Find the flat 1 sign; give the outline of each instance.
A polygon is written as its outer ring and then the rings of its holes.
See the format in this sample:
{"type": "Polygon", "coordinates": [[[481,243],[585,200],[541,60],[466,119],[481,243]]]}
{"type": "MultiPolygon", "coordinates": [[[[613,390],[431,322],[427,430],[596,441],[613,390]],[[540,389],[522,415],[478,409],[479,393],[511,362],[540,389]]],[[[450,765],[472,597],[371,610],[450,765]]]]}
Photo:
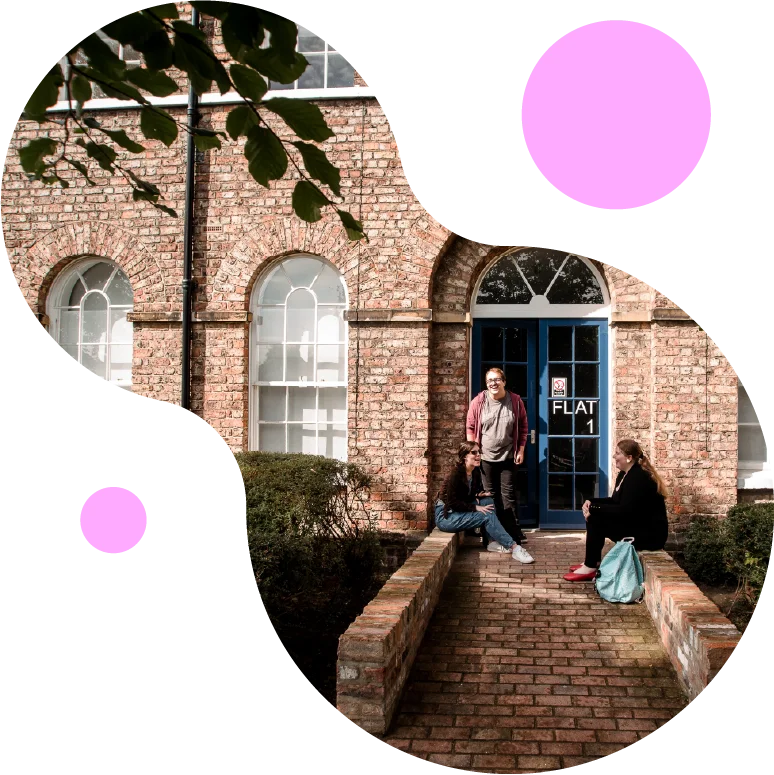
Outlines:
{"type": "Polygon", "coordinates": [[[561,414],[566,415],[578,415],[582,414],[588,416],[587,426],[589,434],[594,434],[594,418],[596,415],[596,410],[597,400],[577,400],[573,411],[572,400],[557,401],[551,401],[551,415],[561,414]]]}

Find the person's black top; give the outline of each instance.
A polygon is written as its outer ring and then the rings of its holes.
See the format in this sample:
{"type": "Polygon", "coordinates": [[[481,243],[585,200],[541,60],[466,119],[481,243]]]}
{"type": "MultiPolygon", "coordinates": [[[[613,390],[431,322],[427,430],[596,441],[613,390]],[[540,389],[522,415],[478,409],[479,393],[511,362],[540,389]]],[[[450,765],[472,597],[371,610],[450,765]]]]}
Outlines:
{"type": "Polygon", "coordinates": [[[438,495],[438,499],[444,503],[446,513],[453,512],[465,513],[475,511],[476,505],[475,496],[484,490],[482,480],[481,472],[479,467],[474,468],[472,472],[472,478],[470,482],[464,464],[457,464],[447,477],[438,495]]]}
{"type": "Polygon", "coordinates": [[[620,487],[608,498],[590,499],[590,513],[613,517],[629,518],[635,526],[647,529],[655,524],[667,522],[665,498],[658,492],[657,484],[641,466],[635,463],[627,473],[620,471],[616,479],[616,487],[620,487]]]}

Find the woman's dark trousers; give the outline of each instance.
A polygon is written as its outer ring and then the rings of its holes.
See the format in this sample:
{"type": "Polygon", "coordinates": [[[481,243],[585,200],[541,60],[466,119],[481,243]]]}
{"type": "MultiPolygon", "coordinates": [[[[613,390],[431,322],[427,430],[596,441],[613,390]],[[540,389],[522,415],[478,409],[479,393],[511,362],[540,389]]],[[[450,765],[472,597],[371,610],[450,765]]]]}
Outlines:
{"type": "Polygon", "coordinates": [[[518,500],[515,488],[515,465],[512,455],[504,461],[500,462],[482,461],[481,467],[483,482],[485,489],[493,493],[496,514],[503,527],[517,543],[521,543],[523,536],[518,519],[518,500]]]}
{"type": "Polygon", "coordinates": [[[597,567],[601,559],[601,555],[606,537],[616,542],[626,537],[635,537],[634,548],[638,550],[654,551],[663,549],[667,539],[668,531],[667,522],[654,522],[644,526],[636,520],[629,517],[615,516],[608,516],[601,514],[596,514],[592,511],[586,523],[586,551],[584,563],[587,567],[597,567]]]}

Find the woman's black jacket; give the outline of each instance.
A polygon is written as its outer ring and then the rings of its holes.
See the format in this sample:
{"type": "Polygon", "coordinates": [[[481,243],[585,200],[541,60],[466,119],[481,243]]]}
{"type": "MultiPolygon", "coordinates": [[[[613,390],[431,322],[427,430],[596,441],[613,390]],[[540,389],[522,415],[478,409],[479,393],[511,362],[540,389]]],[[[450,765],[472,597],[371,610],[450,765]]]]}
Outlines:
{"type": "Polygon", "coordinates": [[[590,515],[626,519],[633,527],[646,529],[667,523],[665,499],[658,491],[657,484],[641,466],[635,463],[624,477],[624,472],[619,472],[616,481],[616,487],[621,486],[608,498],[590,499],[590,515]]]}
{"type": "Polygon", "coordinates": [[[472,480],[469,485],[465,464],[457,464],[447,477],[438,495],[439,500],[443,501],[445,508],[445,513],[454,512],[465,513],[475,511],[476,505],[475,496],[484,490],[480,467],[474,468],[472,472],[472,480]]]}

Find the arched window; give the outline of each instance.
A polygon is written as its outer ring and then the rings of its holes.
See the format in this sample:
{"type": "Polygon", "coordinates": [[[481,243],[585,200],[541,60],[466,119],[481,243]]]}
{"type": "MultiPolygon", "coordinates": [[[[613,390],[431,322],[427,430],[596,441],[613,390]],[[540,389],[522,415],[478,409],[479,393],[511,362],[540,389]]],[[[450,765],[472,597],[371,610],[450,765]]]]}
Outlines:
{"type": "Polygon", "coordinates": [[[579,256],[549,249],[529,248],[504,255],[489,268],[480,282],[475,298],[473,313],[477,317],[598,317],[606,312],[607,302],[601,279],[591,264],[579,256]]]}
{"type": "Polygon", "coordinates": [[[251,347],[251,448],[263,451],[291,452],[322,455],[345,460],[347,452],[347,325],[343,315],[346,308],[346,289],[340,273],[327,262],[311,256],[294,256],[275,265],[255,290],[253,298],[253,333],[251,347]]]}
{"type": "Polygon", "coordinates": [[[100,259],[87,259],[74,264],[61,274],[52,288],[49,305],[50,331],[55,340],[76,360],[95,374],[123,388],[131,389],[133,328],[126,315],[132,311],[133,297],[131,285],[126,274],[113,262],[100,259]]]}

